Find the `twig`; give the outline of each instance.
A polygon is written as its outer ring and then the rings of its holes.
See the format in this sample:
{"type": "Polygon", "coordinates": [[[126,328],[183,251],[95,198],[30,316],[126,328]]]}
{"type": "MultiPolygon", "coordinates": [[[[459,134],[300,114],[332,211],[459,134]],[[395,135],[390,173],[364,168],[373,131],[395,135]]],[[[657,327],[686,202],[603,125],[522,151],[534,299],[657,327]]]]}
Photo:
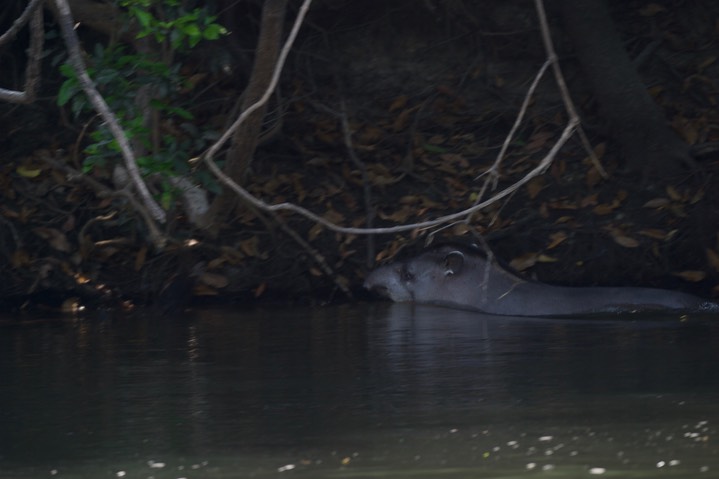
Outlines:
{"type": "Polygon", "coordinates": [[[146,219],[153,220],[163,223],[166,221],[166,215],[164,211],[154,200],[140,174],[133,152],[126,135],[112,111],[98,91],[89,76],[85,67],[78,38],[73,27],[73,22],[70,9],[66,0],[54,0],[58,11],[58,20],[69,54],[71,64],[85,93],[95,109],[103,118],[121,150],[125,165],[133,184],[137,190],[143,203],[151,216],[146,219]]]}
{"type": "MultiPolygon", "coordinates": [[[[375,213],[372,204],[372,190],[368,173],[365,163],[359,159],[354,149],[352,139],[352,133],[350,128],[346,110],[346,105],[344,99],[340,100],[341,112],[341,119],[344,141],[348,154],[351,160],[359,170],[362,178],[363,193],[363,197],[366,216],[366,226],[371,229],[374,225],[375,213]]],[[[372,266],[374,259],[374,239],[371,235],[368,239],[367,250],[367,265],[372,266]]]]}
{"type": "Polygon", "coordinates": [[[23,242],[17,231],[12,223],[8,220],[0,216],[0,222],[6,224],[12,236],[15,243],[15,249],[18,250],[22,248],[23,242]]]}

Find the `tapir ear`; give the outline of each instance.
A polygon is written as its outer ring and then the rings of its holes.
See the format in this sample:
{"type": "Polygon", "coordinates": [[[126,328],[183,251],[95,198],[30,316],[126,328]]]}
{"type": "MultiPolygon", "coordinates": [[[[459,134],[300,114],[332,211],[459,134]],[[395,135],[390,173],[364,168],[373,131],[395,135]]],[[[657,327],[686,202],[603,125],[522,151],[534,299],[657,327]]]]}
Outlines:
{"type": "Polygon", "coordinates": [[[445,276],[451,276],[460,273],[463,267],[464,263],[464,253],[455,250],[450,252],[444,257],[445,267],[445,276]]]}

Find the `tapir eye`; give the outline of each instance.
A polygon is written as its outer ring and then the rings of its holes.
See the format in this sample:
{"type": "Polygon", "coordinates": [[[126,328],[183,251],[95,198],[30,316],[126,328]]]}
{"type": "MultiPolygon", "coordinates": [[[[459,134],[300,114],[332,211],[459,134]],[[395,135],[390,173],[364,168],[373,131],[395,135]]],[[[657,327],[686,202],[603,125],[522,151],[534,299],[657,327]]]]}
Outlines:
{"type": "Polygon", "coordinates": [[[400,276],[402,281],[406,281],[408,282],[413,280],[414,279],[414,275],[406,266],[402,266],[400,270],[400,276]]]}

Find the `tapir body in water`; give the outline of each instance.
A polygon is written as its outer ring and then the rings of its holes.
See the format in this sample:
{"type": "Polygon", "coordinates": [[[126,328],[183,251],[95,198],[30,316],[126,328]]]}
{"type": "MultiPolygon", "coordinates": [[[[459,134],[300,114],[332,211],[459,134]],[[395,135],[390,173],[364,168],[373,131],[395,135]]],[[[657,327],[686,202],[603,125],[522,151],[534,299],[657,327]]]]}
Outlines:
{"type": "Polygon", "coordinates": [[[525,280],[494,263],[490,263],[484,256],[468,248],[451,245],[445,245],[428,250],[414,258],[379,267],[367,276],[364,286],[396,302],[411,302],[433,304],[455,308],[475,310],[493,314],[527,316],[571,315],[591,313],[653,310],[678,310],[693,311],[713,309],[712,304],[698,297],[686,293],[648,288],[622,287],[570,287],[556,286],[525,280]]]}

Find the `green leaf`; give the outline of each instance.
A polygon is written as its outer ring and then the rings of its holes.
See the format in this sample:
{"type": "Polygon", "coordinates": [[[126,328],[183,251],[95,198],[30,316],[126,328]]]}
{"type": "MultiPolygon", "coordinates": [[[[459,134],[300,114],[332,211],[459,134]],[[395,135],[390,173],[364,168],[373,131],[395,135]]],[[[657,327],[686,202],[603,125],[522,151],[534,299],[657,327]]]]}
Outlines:
{"type": "Polygon", "coordinates": [[[188,24],[181,27],[180,28],[181,31],[187,35],[191,37],[197,37],[201,36],[201,33],[199,28],[197,24],[188,24]]]}
{"type": "Polygon", "coordinates": [[[204,38],[208,40],[216,40],[222,35],[227,35],[227,30],[222,26],[218,24],[212,24],[207,26],[207,27],[203,33],[204,38]]]}
{"type": "Polygon", "coordinates": [[[432,153],[445,153],[448,151],[446,148],[436,145],[429,144],[425,144],[422,146],[425,151],[432,153]]]}
{"type": "Polygon", "coordinates": [[[137,8],[131,8],[130,12],[138,21],[142,27],[146,30],[148,30],[154,18],[148,11],[137,8]]]}
{"type": "Polygon", "coordinates": [[[63,64],[59,66],[59,70],[62,75],[66,77],[71,79],[75,79],[76,75],[75,71],[72,66],[68,63],[63,63],[63,64]]]}
{"type": "Polygon", "coordinates": [[[65,106],[68,102],[78,91],[76,82],[73,80],[66,80],[61,86],[58,92],[57,98],[57,102],[58,106],[65,106]]]}
{"type": "Polygon", "coordinates": [[[161,198],[161,204],[162,206],[165,210],[169,210],[172,205],[173,197],[171,190],[169,188],[164,191],[163,192],[161,198]]]}

